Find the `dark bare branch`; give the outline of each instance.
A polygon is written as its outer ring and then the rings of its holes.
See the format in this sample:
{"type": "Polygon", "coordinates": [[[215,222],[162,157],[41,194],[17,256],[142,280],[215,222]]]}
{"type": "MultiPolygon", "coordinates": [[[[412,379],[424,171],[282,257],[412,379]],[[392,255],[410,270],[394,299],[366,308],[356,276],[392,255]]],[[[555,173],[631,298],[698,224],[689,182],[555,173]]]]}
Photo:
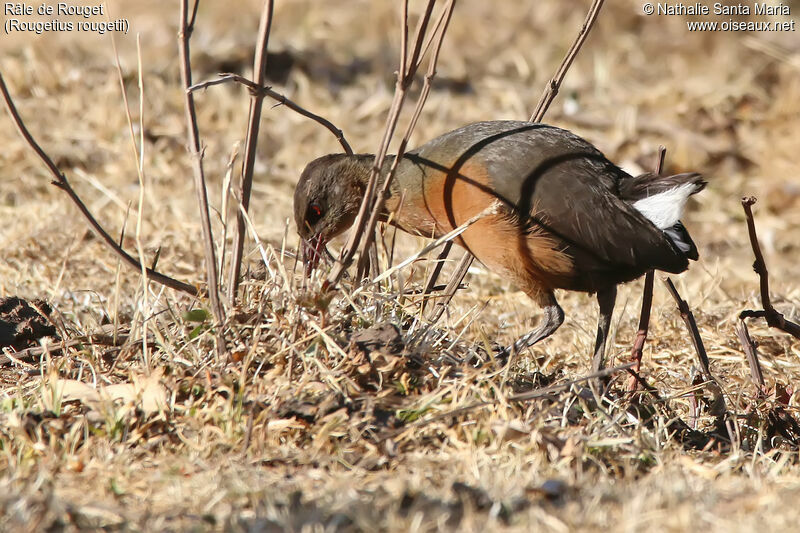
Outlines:
{"type": "MultiPolygon", "coordinates": [[[[245,215],[249,208],[253,177],[264,96],[261,92],[253,92],[251,97],[248,126],[245,141],[245,151],[241,177],[238,189],[241,195],[240,202],[243,210],[237,210],[237,219],[234,227],[232,255],[230,266],[230,277],[228,289],[228,299],[231,306],[235,304],[240,279],[241,267],[246,230],[245,215]]],[[[253,75],[255,83],[263,87],[266,78],[267,52],[272,23],[274,6],[272,0],[266,0],[263,7],[260,21],[254,60],[253,75]]]]}
{"type": "Polygon", "coordinates": [[[740,313],[735,328],[750,368],[751,377],[759,394],[764,394],[764,380],[758,356],[757,344],[751,338],[746,322],[747,318],[764,318],[769,326],[779,329],[800,339],[800,325],[787,320],[772,306],[769,291],[769,274],[757,236],[753,214],[752,207],[757,201],[755,197],[743,197],[741,201],[745,213],[749,238],[754,256],[753,270],[759,275],[762,310],[745,310],[740,313]]]}
{"type": "Polygon", "coordinates": [[[752,211],[752,205],[756,203],[756,197],[744,197],[741,202],[745,212],[749,237],[755,260],[753,264],[754,271],[758,274],[760,283],[760,293],[763,311],[756,311],[746,310],[739,314],[740,319],[762,317],[766,319],[767,324],[771,327],[779,329],[795,337],[800,339],[800,324],[795,323],[788,320],[771,305],[769,290],[769,273],[759,244],[752,211]]]}
{"type": "Polygon", "coordinates": [[[552,102],[558,93],[563,80],[589,34],[596,21],[605,0],[594,0],[591,6],[581,29],[576,39],[570,48],[555,75],[549,82],[537,105],[535,110],[529,120],[532,122],[539,122],[543,119],[546,112],[552,102]]]}
{"type": "MultiPolygon", "coordinates": [[[[444,8],[441,17],[444,23],[434,25],[434,31],[440,32],[432,38],[434,49],[417,103],[408,126],[399,146],[397,155],[394,160],[373,207],[365,232],[364,240],[361,249],[361,262],[367,261],[368,256],[367,251],[374,241],[376,224],[384,206],[395,171],[406,149],[431,89],[431,84],[436,72],[436,68],[444,37],[451,18],[455,0],[451,0],[444,8]]],[[[424,44],[422,39],[424,31],[427,27],[427,19],[431,16],[432,3],[431,1],[418,31],[417,39],[412,60],[406,80],[406,87],[410,86],[410,84],[422,58],[421,50],[424,44]]],[[[364,270],[363,264],[358,270],[364,270]]]]}
{"type": "Polygon", "coordinates": [[[238,83],[245,86],[253,93],[262,94],[274,100],[299,114],[317,122],[333,133],[337,140],[341,145],[345,153],[352,155],[353,151],[351,147],[345,138],[342,130],[338,128],[330,121],[305,109],[283,95],[275,91],[270,86],[261,86],[251,80],[239,75],[230,73],[221,73],[218,79],[210,80],[194,85],[188,89],[193,92],[216,85],[232,82],[238,83]]]}
{"type": "MultiPolygon", "coordinates": [[[[435,0],[429,0],[426,10],[418,26],[418,33],[415,40],[415,47],[409,61],[406,49],[407,37],[407,17],[408,9],[407,0],[403,1],[402,7],[401,34],[402,38],[401,59],[394,96],[385,127],[379,150],[377,151],[362,203],[348,236],[348,240],[325,282],[324,286],[329,287],[336,284],[352,261],[368,226],[374,228],[373,219],[377,220],[374,211],[380,199],[375,196],[378,175],[381,171],[402,108],[409,88],[419,65],[418,58],[421,58],[421,50],[424,44],[424,32],[428,25],[435,0]]],[[[396,165],[393,165],[383,182],[385,190],[391,183],[396,165]]],[[[404,146],[400,146],[395,161],[396,163],[403,155],[404,146]]],[[[452,11],[455,2],[451,1],[444,9],[452,11]]],[[[442,31],[436,39],[442,40],[446,32],[442,31]]]]}
{"type": "MultiPolygon", "coordinates": [[[[48,343],[41,346],[35,346],[16,351],[6,348],[0,351],[0,367],[7,366],[20,361],[25,362],[32,361],[45,354],[55,354],[63,352],[70,348],[85,344],[105,346],[123,346],[131,340],[127,330],[118,331],[112,323],[100,327],[97,331],[87,335],[83,335],[55,342],[48,343]]],[[[155,342],[155,336],[148,335],[149,342],[155,342]]],[[[132,342],[141,345],[141,339],[132,342]]]]}
{"type": "Polygon", "coordinates": [[[745,320],[742,318],[738,318],[736,326],[736,332],[742,345],[750,368],[752,380],[759,394],[763,392],[765,383],[758,356],[757,346],[750,336],[745,320]]]}
{"type": "Polygon", "coordinates": [[[187,28],[188,32],[187,37],[191,37],[191,33],[192,33],[194,29],[198,11],[199,7],[200,0],[194,0],[192,8],[191,16],[188,25],[187,23],[187,28]]]}
{"type": "Polygon", "coordinates": [[[458,289],[463,287],[462,282],[468,271],[472,263],[474,258],[469,252],[465,252],[446,286],[442,297],[437,300],[434,308],[432,308],[428,319],[431,323],[435,323],[443,314],[458,289]]]}
{"type": "MultiPolygon", "coordinates": [[[[3,77],[0,72],[0,87],[6,107],[20,134],[46,166],[55,179],[51,182],[64,191],[78,208],[91,227],[104,243],[109,247],[127,264],[139,272],[143,270],[139,261],[126,252],[105,230],[99,223],[73,189],[67,178],[58,168],[52,160],[44,151],[29,132],[14,104],[3,77]]],[[[194,296],[198,294],[197,288],[187,283],[180,281],[148,268],[145,270],[149,279],[165,286],[194,296]]]]}
{"type": "Polygon", "coordinates": [[[676,303],[681,316],[691,335],[692,341],[699,359],[700,365],[705,378],[709,380],[713,380],[710,370],[709,360],[693,314],[686,301],[681,297],[671,279],[667,278],[665,282],[669,291],[676,303]]]}
{"type": "Polygon", "coordinates": [[[707,382],[707,388],[715,398],[709,410],[715,417],[718,432],[726,431],[731,442],[738,440],[737,435],[736,420],[727,409],[725,398],[722,387],[715,377],[711,374],[709,360],[694,317],[687,302],[679,294],[671,279],[667,278],[665,282],[671,295],[676,302],[681,316],[689,331],[699,360],[702,373],[707,382]]]}
{"type": "MultiPolygon", "coordinates": [[[[202,161],[203,156],[200,139],[193,94],[185,91],[184,96],[184,104],[187,128],[188,146],[192,161],[192,167],[201,223],[205,256],[206,279],[211,310],[217,324],[222,324],[224,320],[224,310],[220,301],[217,271],[216,253],[210,219],[206,185],[202,161]]],[[[180,65],[182,85],[185,89],[192,85],[192,80],[189,38],[194,24],[190,24],[190,15],[193,23],[199,0],[195,4],[193,15],[189,14],[188,0],[181,0],[179,44],[180,65]]]]}

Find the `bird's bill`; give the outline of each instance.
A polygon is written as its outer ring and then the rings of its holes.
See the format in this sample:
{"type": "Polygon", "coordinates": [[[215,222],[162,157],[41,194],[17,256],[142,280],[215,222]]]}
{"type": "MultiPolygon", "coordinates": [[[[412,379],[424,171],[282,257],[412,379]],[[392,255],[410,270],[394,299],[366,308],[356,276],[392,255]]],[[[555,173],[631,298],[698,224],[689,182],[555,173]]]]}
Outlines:
{"type": "Polygon", "coordinates": [[[306,276],[310,276],[313,271],[317,268],[322,257],[326,250],[326,242],[322,235],[316,235],[307,240],[303,240],[303,259],[306,270],[306,276]]]}

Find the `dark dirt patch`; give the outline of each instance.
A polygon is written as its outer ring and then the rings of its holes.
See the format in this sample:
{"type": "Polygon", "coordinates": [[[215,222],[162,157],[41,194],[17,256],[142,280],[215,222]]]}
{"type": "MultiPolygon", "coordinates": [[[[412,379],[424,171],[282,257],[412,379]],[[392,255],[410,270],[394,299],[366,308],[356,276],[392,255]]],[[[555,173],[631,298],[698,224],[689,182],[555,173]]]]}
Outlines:
{"type": "Polygon", "coordinates": [[[55,328],[48,318],[53,309],[43,300],[35,300],[30,302],[17,297],[0,298],[0,348],[10,347],[17,351],[33,344],[40,338],[57,336],[55,328]]]}

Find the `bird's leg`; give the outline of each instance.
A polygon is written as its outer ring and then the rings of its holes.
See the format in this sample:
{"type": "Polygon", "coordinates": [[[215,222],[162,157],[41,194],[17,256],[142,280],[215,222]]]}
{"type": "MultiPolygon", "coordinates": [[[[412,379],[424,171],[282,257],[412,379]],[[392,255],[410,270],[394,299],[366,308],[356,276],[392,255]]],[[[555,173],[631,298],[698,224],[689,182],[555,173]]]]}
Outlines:
{"type": "Polygon", "coordinates": [[[557,302],[554,295],[551,291],[547,291],[531,296],[534,300],[542,306],[544,312],[543,317],[537,328],[522,336],[511,345],[503,349],[499,355],[506,357],[518,353],[524,349],[531,346],[548,337],[556,331],[564,321],[564,312],[557,302]]]}
{"type": "Polygon", "coordinates": [[[604,365],[604,361],[606,342],[609,333],[610,325],[616,298],[616,287],[615,285],[610,288],[604,289],[597,292],[597,298],[599,306],[599,314],[597,334],[593,359],[592,370],[596,372],[602,369],[604,365]]]}

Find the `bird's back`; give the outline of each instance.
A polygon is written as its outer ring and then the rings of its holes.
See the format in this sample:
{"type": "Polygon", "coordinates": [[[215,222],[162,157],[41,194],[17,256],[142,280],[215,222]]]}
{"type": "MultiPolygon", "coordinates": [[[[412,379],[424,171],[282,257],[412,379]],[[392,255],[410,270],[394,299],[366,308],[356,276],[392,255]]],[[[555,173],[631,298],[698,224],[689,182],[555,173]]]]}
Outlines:
{"type": "MultiPolygon", "coordinates": [[[[620,196],[620,183],[633,178],[604,158],[603,154],[588,142],[566,130],[542,124],[516,121],[491,121],[471,124],[443,135],[406,154],[405,158],[411,163],[399,177],[404,186],[410,188],[442,188],[435,194],[444,196],[444,203],[464,203],[463,197],[447,197],[455,184],[463,182],[475,188],[477,194],[490,195],[502,203],[523,231],[545,231],[556,240],[560,249],[574,259],[576,284],[572,289],[595,290],[598,285],[627,281],[652,268],[679,273],[688,267],[687,257],[671,243],[667,236],[620,196]],[[423,181],[433,174],[446,176],[443,180],[423,181]],[[479,179],[474,176],[476,168],[485,177],[479,179]]],[[[464,220],[450,220],[452,225],[464,220]]]]}

